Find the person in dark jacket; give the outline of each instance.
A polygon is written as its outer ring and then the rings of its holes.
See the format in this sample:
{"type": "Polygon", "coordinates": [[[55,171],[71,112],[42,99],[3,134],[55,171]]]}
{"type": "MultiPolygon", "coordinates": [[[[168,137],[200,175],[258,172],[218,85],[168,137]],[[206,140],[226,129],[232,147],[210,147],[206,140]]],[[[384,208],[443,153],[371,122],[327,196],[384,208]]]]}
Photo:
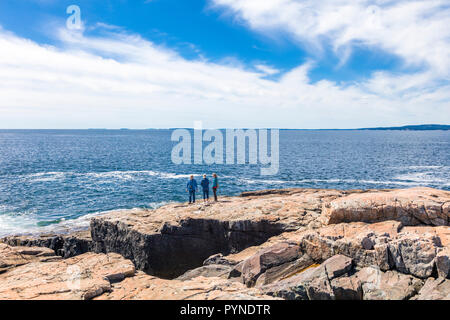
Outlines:
{"type": "Polygon", "coordinates": [[[204,174],[201,183],[202,188],[203,192],[203,198],[204,202],[208,202],[209,200],[209,178],[208,180],[206,174],[204,174]]]}
{"type": "Polygon", "coordinates": [[[213,173],[213,182],[212,189],[214,194],[214,198],[216,202],[218,201],[217,198],[217,190],[219,186],[217,175],[216,173],[213,173]]]}
{"type": "Polygon", "coordinates": [[[189,192],[189,204],[194,203],[195,203],[195,193],[197,190],[198,189],[196,179],[195,181],[193,174],[192,176],[191,174],[190,179],[187,184],[187,192],[189,192]]]}

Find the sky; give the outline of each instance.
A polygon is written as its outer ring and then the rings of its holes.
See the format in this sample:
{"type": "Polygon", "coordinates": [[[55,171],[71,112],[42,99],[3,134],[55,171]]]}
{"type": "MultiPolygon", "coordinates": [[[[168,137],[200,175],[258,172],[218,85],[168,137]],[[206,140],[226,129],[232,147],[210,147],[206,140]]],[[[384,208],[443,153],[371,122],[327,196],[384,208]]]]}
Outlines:
{"type": "Polygon", "coordinates": [[[159,128],[192,127],[195,121],[202,121],[204,128],[353,128],[418,124],[450,124],[450,4],[448,0],[264,0],[69,0],[1,0],[0,5],[0,128],[58,129],[109,128],[159,128]],[[66,11],[73,4],[80,9],[80,20],[75,19],[74,11],[66,11]]]}

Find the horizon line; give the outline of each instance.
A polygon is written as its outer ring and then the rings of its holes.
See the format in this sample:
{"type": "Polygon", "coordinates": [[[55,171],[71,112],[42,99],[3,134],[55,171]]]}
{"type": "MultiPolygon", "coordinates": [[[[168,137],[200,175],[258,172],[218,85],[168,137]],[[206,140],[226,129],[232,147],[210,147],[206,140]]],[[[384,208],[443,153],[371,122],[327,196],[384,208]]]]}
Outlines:
{"type": "MultiPolygon", "coordinates": [[[[219,128],[215,127],[206,128],[202,128],[202,130],[216,130],[239,129],[247,130],[250,129],[267,129],[290,130],[329,130],[364,130],[379,129],[402,128],[415,127],[432,126],[436,126],[449,127],[450,129],[450,124],[417,124],[413,125],[386,126],[368,127],[346,128],[298,128],[264,127],[223,127],[219,128]]],[[[116,131],[121,130],[125,131],[127,130],[134,131],[157,130],[166,130],[185,129],[189,129],[194,130],[194,127],[172,127],[150,128],[128,128],[125,127],[121,128],[0,128],[0,130],[4,131],[9,130],[105,130],[116,131]]]]}

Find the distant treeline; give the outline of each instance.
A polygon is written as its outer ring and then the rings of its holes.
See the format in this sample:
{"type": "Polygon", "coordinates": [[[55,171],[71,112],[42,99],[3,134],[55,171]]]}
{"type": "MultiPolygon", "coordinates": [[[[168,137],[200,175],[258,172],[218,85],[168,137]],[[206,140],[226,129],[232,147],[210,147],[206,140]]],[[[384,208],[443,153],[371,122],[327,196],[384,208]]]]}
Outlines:
{"type": "Polygon", "coordinates": [[[365,128],[361,128],[357,130],[450,130],[450,125],[445,125],[429,124],[426,124],[422,125],[410,125],[398,127],[385,127],[365,128]]]}

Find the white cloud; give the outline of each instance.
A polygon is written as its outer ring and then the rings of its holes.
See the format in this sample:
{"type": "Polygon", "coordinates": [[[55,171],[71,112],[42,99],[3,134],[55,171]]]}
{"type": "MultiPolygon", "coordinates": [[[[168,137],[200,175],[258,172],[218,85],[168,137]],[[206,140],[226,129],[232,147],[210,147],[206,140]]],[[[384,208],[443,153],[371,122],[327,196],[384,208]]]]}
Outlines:
{"type": "Polygon", "coordinates": [[[286,32],[306,48],[319,54],[324,43],[331,44],[337,54],[344,59],[349,56],[349,50],[356,43],[368,46],[375,46],[403,58],[407,65],[424,66],[431,68],[436,75],[449,78],[450,70],[450,6],[447,0],[351,0],[270,0],[266,1],[254,0],[210,0],[212,4],[229,10],[237,16],[252,29],[268,34],[277,31],[286,32]]]}
{"type": "Polygon", "coordinates": [[[280,71],[277,69],[266,65],[260,64],[256,65],[255,64],[255,68],[262,72],[263,74],[270,75],[274,75],[279,73],[280,71]]]}
{"type": "Polygon", "coordinates": [[[342,85],[329,81],[322,81],[312,84],[307,74],[314,65],[313,61],[301,65],[281,76],[279,80],[269,80],[264,78],[277,70],[264,65],[258,64],[248,69],[239,64],[219,64],[201,60],[193,61],[185,59],[170,49],[158,46],[140,37],[109,28],[109,33],[95,37],[60,29],[57,33],[62,45],[57,47],[40,45],[0,29],[0,128],[79,128],[102,127],[115,128],[126,127],[139,128],[192,126],[194,120],[203,120],[206,127],[252,127],[341,128],[412,123],[450,123],[449,106],[450,94],[449,85],[433,85],[436,80],[434,73],[430,71],[411,75],[395,75],[387,73],[377,73],[366,82],[342,85]]]}

